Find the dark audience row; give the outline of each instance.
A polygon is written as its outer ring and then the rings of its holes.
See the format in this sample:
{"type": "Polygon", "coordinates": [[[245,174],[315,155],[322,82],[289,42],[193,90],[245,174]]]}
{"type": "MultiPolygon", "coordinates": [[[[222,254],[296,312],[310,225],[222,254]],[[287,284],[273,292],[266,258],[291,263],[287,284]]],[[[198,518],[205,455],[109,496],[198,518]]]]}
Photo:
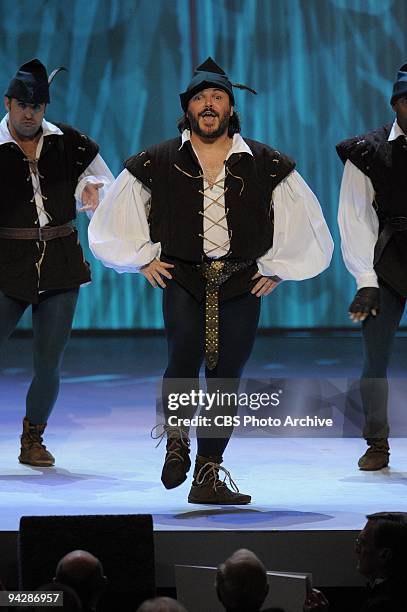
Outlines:
{"type": "MultiPolygon", "coordinates": [[[[358,572],[367,579],[366,598],[359,612],[401,612],[407,610],[406,584],[407,528],[407,513],[395,512],[383,512],[367,516],[367,522],[357,539],[355,545],[358,572]]],[[[214,586],[219,600],[227,612],[284,612],[284,610],[262,608],[268,593],[267,575],[265,566],[253,552],[241,548],[218,567],[214,586]]],[[[69,553],[61,559],[57,566],[53,582],[37,589],[43,591],[62,591],[64,604],[62,610],[72,612],[97,612],[98,603],[108,583],[108,579],[104,574],[101,562],[87,551],[76,550],[69,553]]],[[[136,612],[188,612],[178,601],[167,597],[159,597],[145,601],[136,612]]],[[[329,603],[323,593],[315,589],[310,589],[303,606],[304,612],[325,612],[329,610],[329,603]]],[[[350,603],[348,609],[354,610],[350,603]]]]}

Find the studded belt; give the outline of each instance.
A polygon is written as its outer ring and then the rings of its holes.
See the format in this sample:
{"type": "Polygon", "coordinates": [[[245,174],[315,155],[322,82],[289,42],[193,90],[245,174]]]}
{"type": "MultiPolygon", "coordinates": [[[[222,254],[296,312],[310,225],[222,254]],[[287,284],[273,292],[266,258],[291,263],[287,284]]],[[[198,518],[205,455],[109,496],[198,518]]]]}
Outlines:
{"type": "Polygon", "coordinates": [[[233,262],[222,260],[213,260],[215,261],[201,263],[198,267],[201,273],[207,281],[205,297],[205,357],[206,365],[209,370],[213,370],[216,366],[218,362],[219,352],[219,288],[225,282],[236,272],[249,267],[253,264],[253,260],[238,262],[233,262]]]}
{"type": "Polygon", "coordinates": [[[74,230],[72,223],[68,223],[58,226],[47,226],[35,228],[22,228],[0,227],[0,239],[8,239],[46,241],[61,237],[69,236],[74,230]]]}

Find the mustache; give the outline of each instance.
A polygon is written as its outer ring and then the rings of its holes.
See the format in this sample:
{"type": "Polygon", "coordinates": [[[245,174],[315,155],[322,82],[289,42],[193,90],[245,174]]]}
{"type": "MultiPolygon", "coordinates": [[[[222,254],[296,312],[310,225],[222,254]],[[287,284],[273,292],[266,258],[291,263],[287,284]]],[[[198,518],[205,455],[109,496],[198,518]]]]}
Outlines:
{"type": "Polygon", "coordinates": [[[210,108],[206,108],[200,113],[199,114],[200,117],[209,116],[215,117],[219,117],[219,113],[210,108]]]}

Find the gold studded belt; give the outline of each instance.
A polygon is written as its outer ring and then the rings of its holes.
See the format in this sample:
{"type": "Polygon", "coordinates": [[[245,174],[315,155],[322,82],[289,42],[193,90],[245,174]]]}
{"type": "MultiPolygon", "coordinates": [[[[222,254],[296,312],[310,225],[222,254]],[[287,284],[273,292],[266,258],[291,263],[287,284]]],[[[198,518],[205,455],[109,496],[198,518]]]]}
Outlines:
{"type": "Polygon", "coordinates": [[[0,239],[9,239],[45,241],[51,240],[56,238],[63,237],[70,235],[74,230],[72,223],[67,223],[60,226],[47,226],[35,228],[22,228],[0,227],[0,239]]]}
{"type": "Polygon", "coordinates": [[[210,262],[204,262],[198,266],[202,275],[207,280],[205,298],[205,355],[206,365],[209,370],[213,370],[217,365],[219,354],[219,287],[230,278],[233,273],[246,268],[253,264],[253,260],[240,262],[233,262],[222,260],[215,260],[210,262]]]}

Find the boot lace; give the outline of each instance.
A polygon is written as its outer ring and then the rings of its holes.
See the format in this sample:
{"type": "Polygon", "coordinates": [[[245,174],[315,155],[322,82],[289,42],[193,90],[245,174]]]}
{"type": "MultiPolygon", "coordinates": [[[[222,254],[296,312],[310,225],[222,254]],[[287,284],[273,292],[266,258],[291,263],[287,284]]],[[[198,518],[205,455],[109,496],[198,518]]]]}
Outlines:
{"type": "Polygon", "coordinates": [[[213,480],[213,486],[215,491],[217,491],[218,487],[224,487],[229,485],[232,491],[239,493],[239,490],[229,471],[218,463],[209,461],[204,464],[199,470],[195,478],[197,485],[202,485],[206,479],[213,480]],[[219,473],[221,470],[224,474],[222,481],[219,477],[219,473]]]}
{"type": "Polygon", "coordinates": [[[167,437],[167,451],[166,462],[173,461],[184,461],[185,455],[185,451],[188,455],[190,448],[190,439],[187,431],[181,427],[171,427],[160,423],[151,429],[150,435],[153,440],[157,440],[156,449],[161,443],[166,435],[167,437]],[[158,433],[160,426],[163,430],[158,433]]]}

